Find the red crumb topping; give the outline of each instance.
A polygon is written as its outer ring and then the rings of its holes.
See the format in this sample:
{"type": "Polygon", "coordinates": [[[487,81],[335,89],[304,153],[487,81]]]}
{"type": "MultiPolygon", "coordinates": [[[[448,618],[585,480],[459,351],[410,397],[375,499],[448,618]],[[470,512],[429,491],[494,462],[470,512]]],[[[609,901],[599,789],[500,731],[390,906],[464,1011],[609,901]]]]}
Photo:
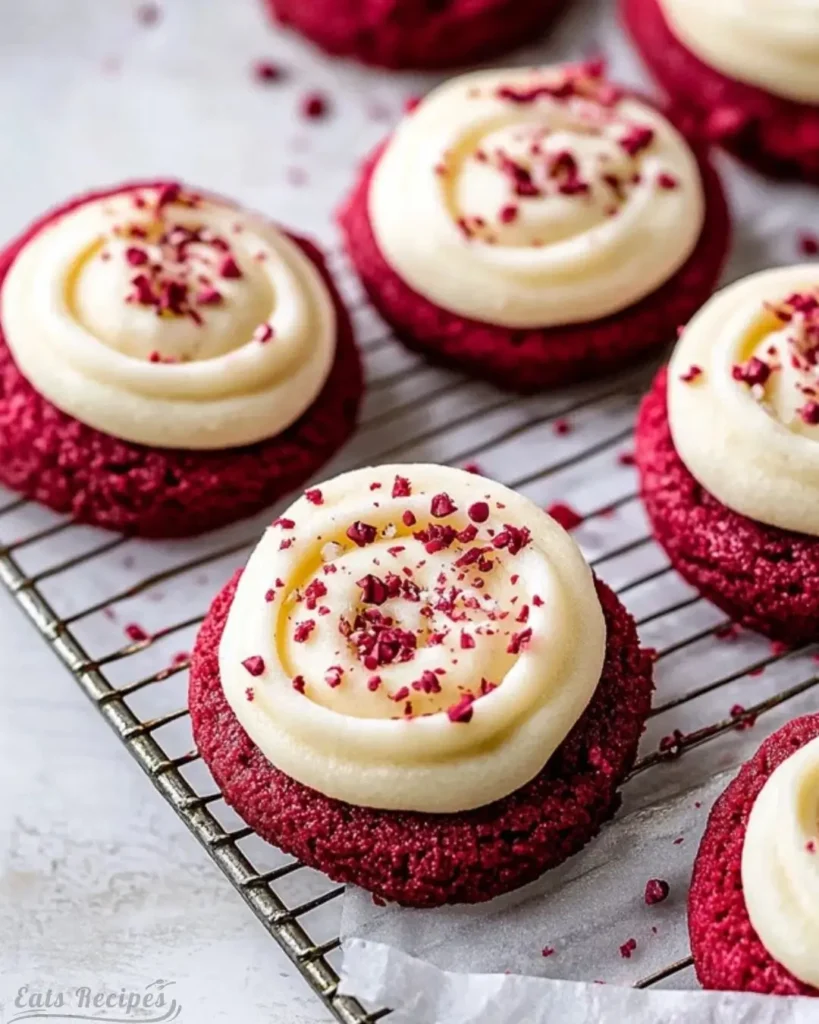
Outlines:
{"type": "Polygon", "coordinates": [[[637,949],[637,943],[635,938],[629,938],[626,942],[619,947],[619,951],[622,958],[626,959],[630,959],[632,955],[637,949]]]}
{"type": "Polygon", "coordinates": [[[584,517],[566,503],[560,502],[556,502],[546,508],[547,513],[561,525],[566,531],[571,531],[582,523],[584,517]]]}
{"type": "Polygon", "coordinates": [[[432,497],[430,508],[431,515],[437,518],[445,518],[457,511],[457,507],[454,503],[449,495],[445,493],[441,493],[432,497]]]}
{"type": "Polygon", "coordinates": [[[305,496],[310,503],[316,505],[321,505],[323,502],[322,490],[314,488],[306,491],[305,496]]]}
{"type": "Polygon", "coordinates": [[[541,956],[545,958],[551,957],[555,952],[555,947],[545,946],[541,951],[541,956]]]}
{"type": "Polygon", "coordinates": [[[692,365],[686,372],[680,375],[680,379],[684,382],[689,383],[696,381],[702,376],[703,372],[702,368],[696,365],[692,365]]]}
{"type": "Polygon", "coordinates": [[[464,694],[457,703],[450,706],[447,710],[447,714],[450,720],[455,723],[468,723],[473,718],[473,709],[474,697],[469,694],[464,694]]]}
{"type": "Polygon", "coordinates": [[[396,475],[391,492],[393,498],[403,497],[407,497],[411,495],[411,485],[409,479],[400,475],[396,475]]]}
{"type": "Polygon", "coordinates": [[[645,888],[644,899],[646,904],[650,906],[660,903],[666,900],[670,892],[670,885],[664,880],[655,878],[648,881],[645,888]]]}
{"type": "Polygon", "coordinates": [[[257,655],[249,657],[242,661],[243,666],[251,676],[258,677],[265,671],[265,664],[263,658],[257,655]]]}
{"type": "Polygon", "coordinates": [[[300,675],[293,678],[292,683],[293,689],[302,694],[305,692],[305,687],[306,685],[304,677],[300,675]]]}
{"type": "Polygon", "coordinates": [[[373,542],[378,534],[375,526],[357,521],[350,526],[346,532],[346,536],[351,540],[359,547],[363,547],[373,542]]]}

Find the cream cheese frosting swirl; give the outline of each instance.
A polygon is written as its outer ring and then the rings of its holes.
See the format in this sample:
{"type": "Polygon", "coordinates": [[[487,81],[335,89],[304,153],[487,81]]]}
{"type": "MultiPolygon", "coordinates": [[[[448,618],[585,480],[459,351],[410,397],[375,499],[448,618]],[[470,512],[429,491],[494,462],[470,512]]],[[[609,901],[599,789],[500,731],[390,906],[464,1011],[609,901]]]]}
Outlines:
{"type": "Polygon", "coordinates": [[[90,426],[118,438],[147,445],[186,449],[219,449],[251,443],[277,435],[298,418],[317,396],[331,368],[335,349],[335,313],[329,293],[316,268],[297,245],[268,222],[219,199],[186,191],[174,184],[130,188],[82,203],[36,232],[17,255],[2,287],[2,330],[17,365],[29,382],[59,409],[90,426]]]}
{"type": "Polygon", "coordinates": [[[398,127],[377,162],[369,189],[369,214],[375,238],[387,262],[415,291],[445,310],[480,321],[513,328],[533,328],[592,321],[628,307],[663,284],[684,264],[699,238],[704,218],[703,190],[697,162],[685,141],[660,113],[636,99],[624,96],[601,78],[601,68],[591,63],[534,69],[479,72],[456,78],[433,91],[398,127]]]}
{"type": "Polygon", "coordinates": [[[309,491],[268,529],[249,561],[234,596],[218,654],[224,694],[247,733],[274,766],[323,794],[357,805],[428,812],[457,812],[488,804],[533,779],[581,716],[599,681],[605,654],[605,624],[591,573],[569,534],[530,501],[494,482],[457,470],[431,465],[403,465],[365,469],[345,474],[309,491]]]}
{"type": "Polygon", "coordinates": [[[741,872],[744,898],[752,925],[768,952],[801,982],[819,988],[819,739],[814,739],[780,764],[770,776],[755,801],[749,817],[742,853],[741,872]]]}
{"type": "Polygon", "coordinates": [[[670,427],[676,450],[692,475],[726,506],[758,522],[815,536],[819,534],[819,275],[815,266],[802,265],[757,273],[722,290],[708,302],[684,329],[669,366],[668,388],[670,427]]]}
{"type": "Polygon", "coordinates": [[[819,102],[819,77],[816,72],[819,55],[819,0],[659,0],[675,35],[703,62],[737,80],[763,88],[772,94],[796,101],[813,104],[819,102]]]}

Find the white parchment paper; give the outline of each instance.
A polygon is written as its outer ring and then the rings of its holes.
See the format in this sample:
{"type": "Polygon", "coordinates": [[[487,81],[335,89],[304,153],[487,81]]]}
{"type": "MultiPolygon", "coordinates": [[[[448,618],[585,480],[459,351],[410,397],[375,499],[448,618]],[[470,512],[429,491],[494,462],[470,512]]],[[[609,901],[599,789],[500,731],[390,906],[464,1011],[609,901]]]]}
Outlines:
{"type": "MultiPolygon", "coordinates": [[[[399,117],[406,98],[435,84],[435,76],[392,74],[325,59],[293,36],[272,29],[258,0],[164,0],[156,26],[137,26],[133,0],[27,0],[4,5],[0,47],[0,235],[9,239],[42,210],[76,192],[126,179],[169,175],[228,195],[326,243],[365,352],[368,387],[359,434],[321,475],[371,461],[478,461],[486,474],[518,488],[542,505],[565,500],[585,516],[613,503],[614,514],[591,516],[574,535],[640,621],[644,643],[665,651],[657,667],[656,715],[648,725],[641,753],[647,756],[674,728],[688,733],[811,678],[812,651],[797,653],[755,675],[772,655],[768,643],[747,633],[727,643],[707,632],[724,618],[672,574],[657,547],[639,544],[616,558],[605,556],[647,533],[631,467],[617,460],[628,449],[636,399],[646,380],[638,375],[521,399],[429,366],[386,339],[385,328],[363,303],[360,288],[341,260],[331,218],[360,161],[399,117]],[[328,119],[307,123],[297,114],[305,92],[325,92],[332,106],[328,119]],[[252,64],[270,58],[287,72],[281,84],[265,87],[253,81],[252,64]],[[552,422],[568,410],[572,430],[557,437],[552,422]]],[[[713,798],[766,734],[819,703],[807,689],[764,716],[752,730],[731,731],[689,755],[637,775],[625,786],[622,812],[584,852],[534,885],[484,906],[417,912],[375,906],[367,894],[351,891],[344,901],[345,986],[378,1004],[403,1005],[414,1024],[475,1020],[493,1023],[553,1021],[794,1021],[807,1019],[795,1003],[675,995],[668,1004],[625,987],[688,955],[684,907],[692,860],[713,798]],[[655,876],[670,882],[670,899],[652,908],[643,903],[644,883],[655,876]],[[638,944],[629,959],[620,956],[620,946],[633,938],[638,944]],[[512,1009],[501,1011],[500,989],[512,1009]]],[[[103,531],[76,526],[26,544],[14,556],[28,573],[48,572],[38,584],[58,615],[77,618],[71,627],[114,685],[129,685],[171,664],[193,644],[197,619],[250,549],[270,511],[205,537],[169,542],[117,541],[103,531]],[[136,628],[160,639],[124,658],[136,628]],[[90,551],[94,557],[56,572],[53,567],[90,551]]],[[[796,259],[799,232],[819,232],[816,190],[768,183],[721,157],[734,214],[736,245],[725,278],[796,259]]],[[[578,0],[550,39],[510,58],[518,65],[606,53],[615,79],[647,86],[616,23],[613,0],[578,0]]],[[[129,696],[130,707],[144,719],[175,711],[186,702],[184,670],[129,696]]],[[[60,518],[28,505],[0,518],[2,543],[60,524],[60,518]]],[[[291,906],[326,890],[327,881],[302,870],[276,883],[291,906]]],[[[156,732],[172,758],[191,749],[190,724],[183,718],[156,732]]],[[[333,903],[311,913],[305,923],[319,942],[338,933],[333,903]]],[[[284,863],[279,853],[251,836],[241,845],[261,871],[284,863]]],[[[214,789],[202,764],[192,764],[184,772],[202,794],[214,789]]],[[[211,808],[227,828],[241,824],[220,802],[211,808]]],[[[691,970],[674,974],[666,984],[692,988],[691,970]]],[[[126,756],[99,728],[112,757],[126,756]]],[[[37,700],[37,679],[24,684],[37,700]]]]}

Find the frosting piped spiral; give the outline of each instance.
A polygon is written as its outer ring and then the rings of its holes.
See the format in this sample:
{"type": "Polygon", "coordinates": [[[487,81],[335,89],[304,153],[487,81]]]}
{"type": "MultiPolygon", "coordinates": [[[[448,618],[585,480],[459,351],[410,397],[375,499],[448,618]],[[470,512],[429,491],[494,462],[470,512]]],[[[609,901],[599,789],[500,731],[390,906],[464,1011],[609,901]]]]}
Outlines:
{"type": "Polygon", "coordinates": [[[675,447],[691,474],[726,506],[761,523],[819,536],[819,288],[816,267],[805,265],[760,272],[727,287],[707,302],[683,331],[670,364],[668,382],[669,420],[675,447]]]}
{"type": "Polygon", "coordinates": [[[659,287],[681,267],[695,246],[703,224],[704,200],[698,165],[685,140],[659,112],[604,81],[599,65],[589,64],[477,73],[456,78],[433,91],[397,128],[375,166],[369,193],[369,215],[379,248],[396,273],[421,295],[448,311],[489,323],[517,328],[542,327],[595,320],[629,306],[659,287]]]}
{"type": "Polygon", "coordinates": [[[819,103],[819,76],[815,73],[819,54],[819,0],[659,0],[674,32],[686,46],[706,63],[734,79],[763,88],[777,96],[810,104],[819,103]]]}
{"type": "Polygon", "coordinates": [[[484,805],[517,789],[537,774],[583,712],[600,679],[605,647],[605,625],[591,574],[574,542],[553,520],[526,499],[489,480],[440,466],[408,465],[356,470],[309,491],[270,527],[253,554],[236,590],[220,648],[220,674],[225,695],[246,731],[274,766],[321,793],[358,805],[432,812],[457,811],[484,805]]]}
{"type": "Polygon", "coordinates": [[[782,762],[769,777],[754,803],[749,818],[743,847],[741,871],[744,898],[751,922],[767,951],[802,982],[819,988],[819,739],[814,739],[782,762]]]}
{"type": "Polygon", "coordinates": [[[329,293],[316,268],[296,244],[268,222],[219,199],[169,184],[136,186],[85,200],[38,231],[21,247],[2,288],[2,331],[18,366],[35,388],[62,411],[114,437],[154,446],[191,449],[228,448],[279,435],[314,401],[329,372],[335,352],[335,314],[329,293]]]}

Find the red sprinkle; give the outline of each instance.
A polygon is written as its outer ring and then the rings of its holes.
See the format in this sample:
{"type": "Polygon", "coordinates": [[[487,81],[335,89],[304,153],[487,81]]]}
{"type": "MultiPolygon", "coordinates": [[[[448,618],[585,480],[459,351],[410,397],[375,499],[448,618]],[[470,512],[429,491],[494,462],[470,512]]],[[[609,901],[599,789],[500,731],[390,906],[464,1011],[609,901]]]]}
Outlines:
{"type": "Polygon", "coordinates": [[[462,631],[460,635],[460,649],[473,649],[475,646],[475,641],[474,637],[467,633],[462,631]]]}
{"type": "Polygon", "coordinates": [[[315,621],[311,619],[308,619],[301,622],[297,623],[293,637],[295,642],[300,643],[306,642],[315,627],[315,621]]]}
{"type": "Polygon", "coordinates": [[[134,266],[140,266],[148,262],[148,254],[144,249],[134,246],[129,246],[125,252],[125,258],[129,265],[134,266]]]}
{"type": "Polygon", "coordinates": [[[278,526],[286,530],[293,529],[296,525],[294,520],[284,517],[280,517],[272,522],[273,527],[278,526]]]}
{"type": "Polygon", "coordinates": [[[306,684],[303,676],[299,675],[293,678],[292,683],[293,689],[299,693],[304,694],[306,684]]]}
{"type": "Polygon", "coordinates": [[[670,888],[669,883],[661,879],[651,879],[646,883],[644,898],[646,904],[650,906],[663,902],[668,896],[670,892],[670,888]]]}
{"type": "Polygon", "coordinates": [[[253,64],[252,71],[253,77],[260,83],[268,84],[280,81],[285,77],[285,71],[281,66],[267,59],[262,59],[257,61],[253,64]]]}
{"type": "Polygon", "coordinates": [[[815,401],[811,400],[799,409],[799,415],[806,424],[811,425],[815,425],[819,424],[819,403],[815,401]]]}
{"type": "Polygon", "coordinates": [[[417,521],[415,516],[410,510],[406,510],[402,516],[402,521],[406,526],[410,527],[416,524],[417,521]]]}
{"type": "Polygon", "coordinates": [[[633,452],[624,451],[618,454],[617,458],[618,464],[628,467],[634,465],[636,460],[633,452]]]}
{"type": "Polygon", "coordinates": [[[730,715],[732,719],[740,719],[737,723],[736,727],[737,731],[743,731],[752,728],[756,723],[757,717],[755,713],[744,717],[746,710],[741,704],[734,704],[730,710],[730,715]]]}
{"type": "Polygon", "coordinates": [[[408,478],[397,475],[394,481],[392,491],[392,498],[407,497],[411,495],[411,485],[408,478]]]}
{"type": "Polygon", "coordinates": [[[501,223],[507,224],[516,220],[519,212],[519,207],[515,204],[507,204],[500,209],[498,216],[501,223]]]}
{"type": "Polygon", "coordinates": [[[625,959],[630,959],[637,946],[636,939],[630,937],[624,944],[619,947],[621,957],[625,959]]]}
{"type": "Polygon", "coordinates": [[[490,512],[488,504],[483,501],[479,501],[472,504],[468,509],[468,516],[473,522],[482,523],[486,521],[489,517],[490,512]]]}
{"type": "Polygon", "coordinates": [[[449,495],[445,493],[441,493],[432,497],[430,509],[432,515],[437,518],[444,518],[452,514],[457,511],[457,507],[454,503],[449,495]]]}
{"type": "Polygon", "coordinates": [[[273,338],[274,332],[273,327],[268,323],[266,322],[259,325],[255,330],[253,334],[253,340],[263,344],[268,342],[273,338]]]}
{"type": "Polygon", "coordinates": [[[378,689],[381,683],[381,677],[377,675],[373,675],[369,677],[367,682],[368,690],[374,692],[378,689]]]}
{"type": "Polygon", "coordinates": [[[305,496],[309,502],[315,505],[321,505],[323,502],[323,496],[321,490],[314,488],[315,489],[310,489],[305,492],[305,496]]]}
{"type": "Polygon", "coordinates": [[[264,672],[265,666],[264,659],[260,656],[251,656],[241,662],[243,666],[251,676],[258,677],[264,672]]]}
{"type": "Polygon", "coordinates": [[[135,642],[145,641],[149,639],[149,634],[139,625],[135,623],[130,623],[124,627],[124,631],[128,638],[135,642]]]}
{"type": "Polygon", "coordinates": [[[561,525],[566,531],[571,531],[583,522],[583,516],[577,512],[567,504],[560,502],[556,502],[546,508],[547,513],[561,525]]]}
{"type": "Polygon", "coordinates": [[[329,102],[326,96],[319,92],[312,92],[305,95],[302,99],[300,109],[302,115],[306,118],[312,120],[322,119],[328,114],[330,109],[329,102]]]}
{"type": "Polygon", "coordinates": [[[363,547],[371,543],[375,540],[377,533],[376,527],[359,521],[357,521],[350,526],[346,532],[346,536],[351,540],[359,547],[363,547]]]}
{"type": "Polygon", "coordinates": [[[657,178],[657,183],[660,188],[664,190],[675,190],[678,186],[678,180],[672,175],[666,172],[661,172],[657,178]]]}
{"type": "Polygon", "coordinates": [[[458,702],[447,709],[448,718],[455,723],[467,723],[472,719],[473,713],[472,705],[475,699],[469,694],[464,694],[458,702]]]}
{"type": "Polygon", "coordinates": [[[237,279],[242,277],[241,271],[234,257],[228,254],[224,256],[219,267],[219,272],[222,277],[226,279],[237,279]]]}
{"type": "Polygon", "coordinates": [[[551,956],[555,953],[555,949],[549,946],[545,946],[541,951],[542,957],[547,958],[551,956]]]}
{"type": "Polygon", "coordinates": [[[561,418],[555,421],[553,425],[554,433],[560,436],[568,434],[573,430],[572,425],[568,419],[561,418]]]}
{"type": "Polygon", "coordinates": [[[813,256],[819,254],[819,239],[815,234],[804,232],[798,236],[798,248],[801,254],[808,256],[813,256]]]}
{"type": "Polygon", "coordinates": [[[507,647],[507,653],[513,654],[517,654],[528,646],[532,637],[532,629],[528,628],[517,633],[513,634],[507,647]]]}
{"type": "Polygon", "coordinates": [[[690,383],[698,379],[703,373],[702,368],[696,365],[692,365],[686,372],[680,375],[680,378],[683,382],[690,383]]]}

